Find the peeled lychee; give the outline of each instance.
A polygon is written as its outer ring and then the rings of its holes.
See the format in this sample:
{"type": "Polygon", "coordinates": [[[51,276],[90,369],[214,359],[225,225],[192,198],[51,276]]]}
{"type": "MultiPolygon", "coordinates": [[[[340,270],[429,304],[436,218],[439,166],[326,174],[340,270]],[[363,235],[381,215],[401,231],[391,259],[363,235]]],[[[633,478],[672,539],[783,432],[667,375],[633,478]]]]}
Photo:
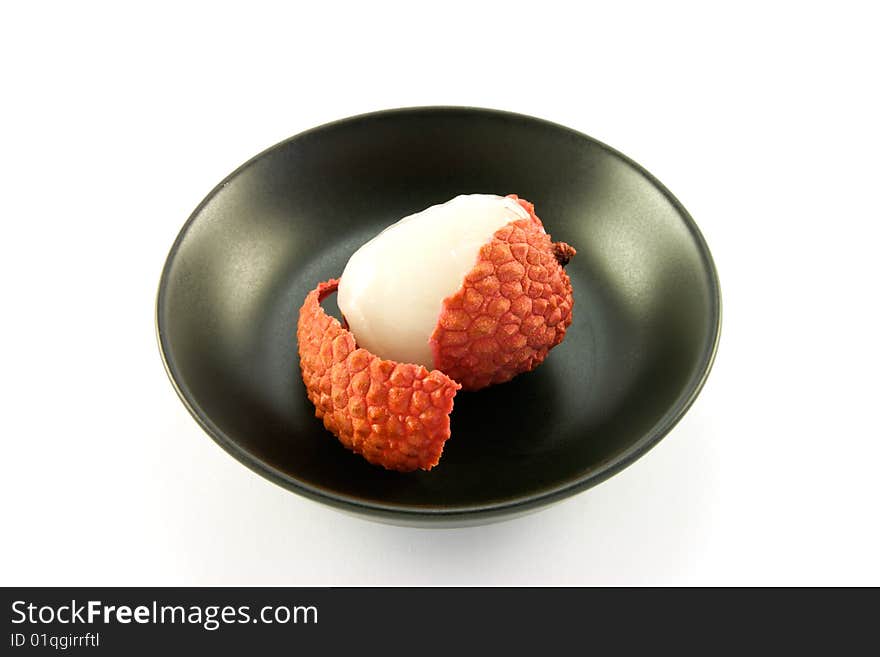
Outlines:
{"type": "Polygon", "coordinates": [[[571,320],[572,298],[570,281],[563,267],[575,250],[565,243],[552,244],[531,204],[514,196],[464,195],[400,220],[360,248],[350,259],[339,282],[338,305],[359,345],[384,358],[439,369],[471,391],[507,380],[540,364],[552,347],[560,343],[571,320]]]}
{"type": "Polygon", "coordinates": [[[400,220],[366,243],[351,257],[338,283],[338,304],[348,328],[324,313],[319,300],[337,288],[337,281],[325,282],[308,295],[301,310],[297,331],[302,372],[307,391],[326,427],[347,447],[375,463],[394,470],[429,469],[437,463],[449,433],[449,415],[457,389],[474,390],[508,380],[539,365],[553,347],[561,342],[571,321],[573,301],[570,281],[563,267],[576,252],[569,244],[552,242],[530,203],[515,196],[465,195],[400,220]]]}

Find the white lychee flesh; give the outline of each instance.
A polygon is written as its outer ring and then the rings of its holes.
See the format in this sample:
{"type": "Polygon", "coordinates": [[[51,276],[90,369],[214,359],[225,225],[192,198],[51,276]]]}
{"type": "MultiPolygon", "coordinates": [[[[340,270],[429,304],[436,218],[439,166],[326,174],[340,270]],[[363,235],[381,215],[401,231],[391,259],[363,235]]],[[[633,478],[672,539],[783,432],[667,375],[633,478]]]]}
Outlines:
{"type": "Polygon", "coordinates": [[[429,339],[437,324],[444,300],[460,288],[466,275],[475,266],[480,248],[491,240],[496,231],[510,222],[529,218],[528,212],[512,199],[493,195],[473,194],[458,196],[449,201],[408,216],[387,228],[355,252],[347,263],[339,282],[337,303],[358,345],[385,359],[422,365],[431,370],[434,366],[429,339]]]}

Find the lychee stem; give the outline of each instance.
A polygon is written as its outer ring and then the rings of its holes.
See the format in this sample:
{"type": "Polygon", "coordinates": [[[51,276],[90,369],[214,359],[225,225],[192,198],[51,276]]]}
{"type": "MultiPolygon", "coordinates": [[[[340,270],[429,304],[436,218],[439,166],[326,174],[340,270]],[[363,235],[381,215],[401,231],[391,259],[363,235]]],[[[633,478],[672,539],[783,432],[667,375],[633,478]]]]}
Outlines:
{"type": "Polygon", "coordinates": [[[576,249],[567,243],[561,241],[553,243],[553,254],[561,266],[566,266],[574,255],[576,255],[576,249]]]}

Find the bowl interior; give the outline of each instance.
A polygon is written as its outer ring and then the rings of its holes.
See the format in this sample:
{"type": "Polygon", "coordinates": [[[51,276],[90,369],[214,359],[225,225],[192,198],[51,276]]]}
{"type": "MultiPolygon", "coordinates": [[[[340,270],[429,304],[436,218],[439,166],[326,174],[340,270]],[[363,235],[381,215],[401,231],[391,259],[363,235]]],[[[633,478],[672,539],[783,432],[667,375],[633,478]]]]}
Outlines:
{"type": "Polygon", "coordinates": [[[675,422],[695,395],[709,367],[718,329],[718,302],[714,271],[702,240],[681,207],[639,167],[607,147],[563,127],[527,117],[483,110],[429,108],[385,112],[342,121],[307,132],[266,151],[236,171],[201,204],[177,240],[163,274],[158,304],[160,342],[169,371],[188,406],[215,439],[250,466],[295,490],[355,509],[434,513],[481,512],[532,504],[601,480],[649,447],[675,422]],[[298,310],[305,296],[318,282],[340,274],[351,252],[400,217],[461,193],[517,194],[533,202],[552,239],[570,242],[579,252],[568,266],[575,294],[574,320],[565,340],[538,369],[501,386],[456,396],[451,435],[439,466],[430,472],[399,474],[374,467],[342,448],[315,417],[300,379],[295,331],[298,310]]]}

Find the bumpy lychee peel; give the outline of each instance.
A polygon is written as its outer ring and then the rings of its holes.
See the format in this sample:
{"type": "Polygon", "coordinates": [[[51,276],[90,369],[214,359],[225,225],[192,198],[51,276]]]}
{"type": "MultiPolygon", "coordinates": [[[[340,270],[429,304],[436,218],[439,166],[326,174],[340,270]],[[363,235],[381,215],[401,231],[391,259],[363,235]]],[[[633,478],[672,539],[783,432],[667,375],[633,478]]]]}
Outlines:
{"type": "Polygon", "coordinates": [[[571,321],[573,299],[570,279],[562,267],[575,253],[574,248],[562,242],[552,243],[531,203],[511,194],[529,213],[529,218],[512,222],[496,231],[492,239],[480,249],[477,261],[457,292],[444,300],[436,328],[430,338],[435,367],[462,385],[463,390],[473,390],[508,381],[518,374],[532,370],[543,362],[550,350],[561,342],[571,321]]]}
{"type": "Polygon", "coordinates": [[[297,334],[301,371],[308,396],[327,429],[336,436],[344,446],[374,464],[397,471],[429,470],[438,463],[446,441],[450,436],[450,418],[454,396],[461,386],[441,372],[416,365],[384,360],[357,346],[354,336],[323,310],[319,302],[337,289],[338,280],[333,279],[320,284],[307,295],[299,314],[297,334]]]}

